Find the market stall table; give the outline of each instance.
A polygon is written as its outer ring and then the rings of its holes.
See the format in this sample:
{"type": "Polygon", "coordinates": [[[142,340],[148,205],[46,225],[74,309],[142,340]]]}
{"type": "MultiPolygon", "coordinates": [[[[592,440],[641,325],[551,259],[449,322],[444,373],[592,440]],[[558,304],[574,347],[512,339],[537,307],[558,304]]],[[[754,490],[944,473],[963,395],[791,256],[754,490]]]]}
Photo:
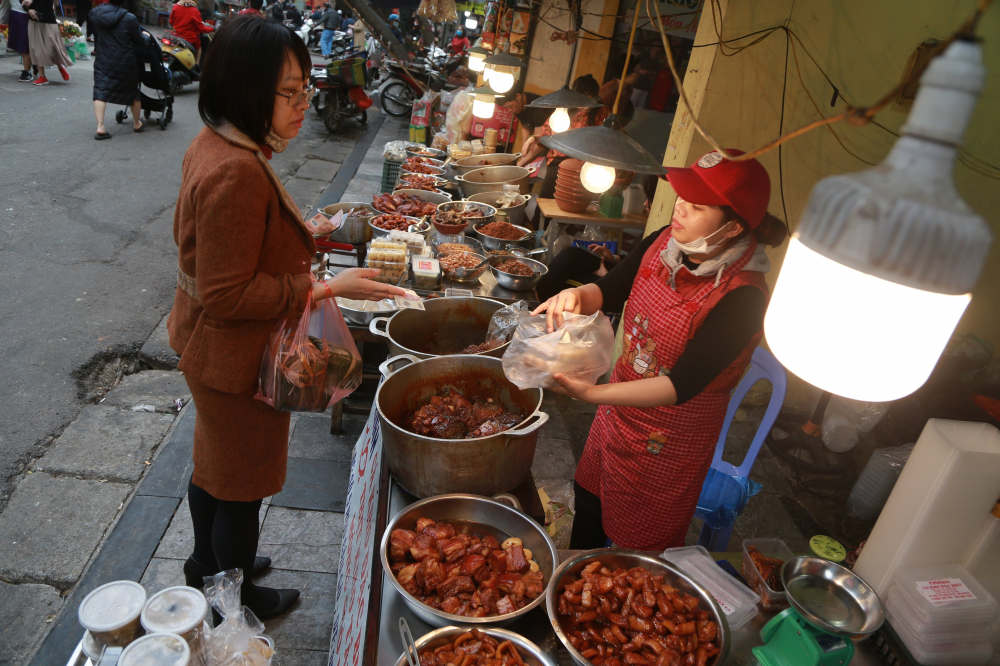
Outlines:
{"type": "Polygon", "coordinates": [[[548,221],[569,224],[600,227],[605,230],[610,240],[621,241],[624,230],[637,231],[641,233],[645,230],[648,216],[624,214],[621,218],[610,218],[605,216],[598,211],[596,202],[591,203],[586,211],[578,213],[573,213],[562,210],[554,199],[538,198],[537,205],[541,216],[539,225],[540,229],[545,229],[548,221]]]}

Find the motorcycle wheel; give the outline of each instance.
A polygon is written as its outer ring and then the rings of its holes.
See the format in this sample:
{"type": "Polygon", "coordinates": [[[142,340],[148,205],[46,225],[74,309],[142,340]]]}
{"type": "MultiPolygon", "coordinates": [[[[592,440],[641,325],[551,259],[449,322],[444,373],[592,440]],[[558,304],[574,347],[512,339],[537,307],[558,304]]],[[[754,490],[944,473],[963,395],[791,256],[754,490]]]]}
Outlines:
{"type": "Polygon", "coordinates": [[[169,94],[174,95],[180,90],[182,86],[178,81],[179,75],[175,72],[171,79],[168,88],[169,94]]]}
{"type": "Polygon", "coordinates": [[[322,112],[322,119],[327,130],[331,133],[336,133],[340,128],[342,121],[341,115],[339,113],[339,106],[336,94],[333,94],[322,112]]]}
{"type": "Polygon", "coordinates": [[[404,117],[412,113],[412,107],[415,100],[412,90],[403,81],[397,81],[390,84],[384,88],[381,96],[382,106],[385,111],[391,116],[396,117],[404,117]]]}

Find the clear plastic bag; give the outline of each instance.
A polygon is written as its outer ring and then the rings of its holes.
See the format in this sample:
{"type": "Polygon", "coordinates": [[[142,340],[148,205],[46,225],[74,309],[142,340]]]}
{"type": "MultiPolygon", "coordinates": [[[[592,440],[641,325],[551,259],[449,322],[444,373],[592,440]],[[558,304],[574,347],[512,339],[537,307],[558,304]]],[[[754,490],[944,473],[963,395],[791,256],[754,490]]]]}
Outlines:
{"type": "Polygon", "coordinates": [[[361,383],[361,357],[334,298],[323,299],[313,308],[313,300],[310,292],[302,317],[283,319],[271,336],[262,361],[258,391],[255,398],[281,411],[303,411],[322,412],[354,391],[361,383]]]}
{"type": "Polygon", "coordinates": [[[456,92],[446,114],[446,135],[449,144],[456,144],[463,136],[463,130],[471,118],[474,96],[470,89],[464,89],[456,92]]]}
{"type": "Polygon", "coordinates": [[[748,478],[729,475],[710,467],[695,509],[695,516],[703,520],[713,531],[732,525],[745,508],[748,500],[762,489],[761,484],[748,478]]]}
{"type": "Polygon", "coordinates": [[[516,330],[521,312],[530,310],[527,301],[521,300],[504,307],[494,312],[488,327],[486,341],[493,348],[505,343],[509,340],[516,330]]]}
{"type": "Polygon", "coordinates": [[[405,152],[407,148],[422,146],[422,144],[415,143],[408,141],[391,141],[386,143],[384,147],[383,158],[390,161],[403,162],[407,156],[405,152]]]}
{"type": "Polygon", "coordinates": [[[609,320],[603,313],[598,312],[588,316],[566,313],[564,324],[552,333],[547,333],[545,313],[532,317],[529,311],[524,310],[519,313],[518,325],[513,339],[501,359],[506,377],[520,388],[550,388],[556,384],[553,375],[558,373],[579,381],[593,384],[610,368],[615,336],[609,320]]]}
{"type": "Polygon", "coordinates": [[[212,666],[269,666],[274,650],[270,647],[274,643],[263,634],[265,627],[249,608],[241,605],[240,589],[243,579],[241,570],[235,569],[218,573],[205,585],[204,593],[211,606],[224,618],[222,623],[211,631],[206,646],[206,663],[212,666]]]}

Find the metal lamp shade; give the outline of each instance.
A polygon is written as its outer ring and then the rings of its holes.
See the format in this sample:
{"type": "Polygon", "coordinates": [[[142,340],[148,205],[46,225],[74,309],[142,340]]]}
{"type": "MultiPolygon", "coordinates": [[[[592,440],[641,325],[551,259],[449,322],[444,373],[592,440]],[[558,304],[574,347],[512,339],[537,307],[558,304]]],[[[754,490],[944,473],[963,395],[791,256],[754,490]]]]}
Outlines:
{"type": "Polygon", "coordinates": [[[647,151],[638,143],[619,129],[612,127],[611,116],[602,126],[578,128],[552,135],[538,138],[543,145],[576,159],[595,164],[640,173],[661,175],[666,173],[666,169],[647,151]]]}
{"type": "Polygon", "coordinates": [[[572,90],[566,86],[564,86],[558,90],[540,97],[526,106],[530,108],[592,108],[600,105],[600,103],[586,95],[572,90]]]}

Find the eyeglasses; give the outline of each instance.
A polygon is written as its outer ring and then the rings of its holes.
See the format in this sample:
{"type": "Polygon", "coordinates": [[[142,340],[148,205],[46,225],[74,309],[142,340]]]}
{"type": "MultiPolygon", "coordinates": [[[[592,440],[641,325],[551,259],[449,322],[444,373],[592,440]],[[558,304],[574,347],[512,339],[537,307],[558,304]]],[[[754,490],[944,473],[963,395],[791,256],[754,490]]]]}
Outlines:
{"type": "Polygon", "coordinates": [[[302,90],[291,93],[276,92],[275,94],[287,98],[289,106],[294,107],[301,105],[304,101],[308,105],[316,91],[315,86],[310,86],[302,90]]]}

